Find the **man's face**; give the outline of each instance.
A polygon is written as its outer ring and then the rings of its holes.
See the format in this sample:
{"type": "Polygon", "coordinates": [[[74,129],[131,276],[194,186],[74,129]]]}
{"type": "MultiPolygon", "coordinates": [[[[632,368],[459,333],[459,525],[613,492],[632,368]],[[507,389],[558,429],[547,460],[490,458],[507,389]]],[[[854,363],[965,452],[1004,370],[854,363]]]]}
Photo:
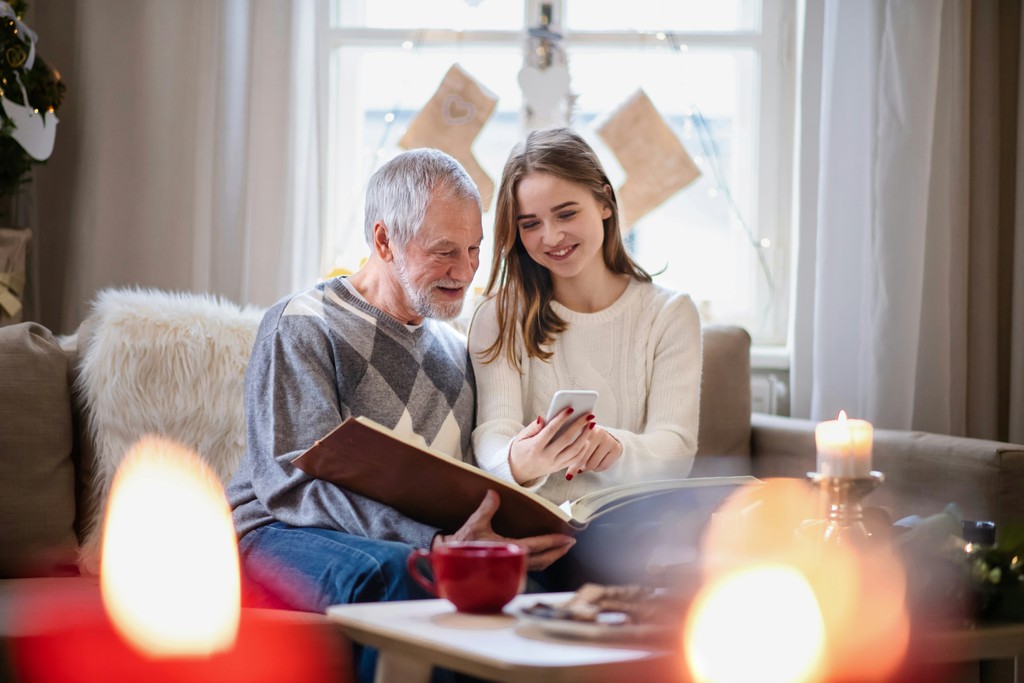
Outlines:
{"type": "Polygon", "coordinates": [[[462,310],[465,295],[479,265],[479,253],[483,235],[480,209],[474,200],[439,197],[434,195],[427,206],[422,227],[406,246],[395,251],[395,263],[397,275],[411,307],[419,316],[448,320],[456,318],[462,310]]]}

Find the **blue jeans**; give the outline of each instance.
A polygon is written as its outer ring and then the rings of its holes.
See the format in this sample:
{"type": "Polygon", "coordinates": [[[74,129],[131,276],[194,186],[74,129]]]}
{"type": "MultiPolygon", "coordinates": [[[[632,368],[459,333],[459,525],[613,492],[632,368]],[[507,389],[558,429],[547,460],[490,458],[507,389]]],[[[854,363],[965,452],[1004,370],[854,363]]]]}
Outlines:
{"type": "MultiPolygon", "coordinates": [[[[243,536],[239,543],[242,567],[247,579],[292,609],[323,613],[329,605],[338,604],[432,598],[407,573],[407,559],[413,548],[405,543],[376,540],[327,529],[294,527],[277,522],[256,529],[243,536]]],[[[377,656],[376,649],[354,646],[354,655],[359,681],[373,681],[377,656]]]]}

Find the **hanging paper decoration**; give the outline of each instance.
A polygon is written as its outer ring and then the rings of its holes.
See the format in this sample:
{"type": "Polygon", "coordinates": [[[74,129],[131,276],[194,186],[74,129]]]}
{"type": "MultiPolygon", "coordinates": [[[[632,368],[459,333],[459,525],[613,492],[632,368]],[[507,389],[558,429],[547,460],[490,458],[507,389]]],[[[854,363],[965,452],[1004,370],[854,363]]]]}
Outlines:
{"type": "MultiPolygon", "coordinates": [[[[4,124],[0,136],[8,136],[14,139],[34,162],[47,160],[52,153],[58,120],[55,111],[63,97],[64,87],[58,74],[46,65],[36,54],[37,34],[21,21],[21,15],[25,10],[24,2],[16,3],[17,11],[9,2],[0,1],[0,116],[4,124]],[[8,98],[11,93],[15,99],[8,98]]],[[[0,191],[14,191],[17,184],[6,179],[0,191]]],[[[21,162],[21,167],[27,172],[27,164],[21,162]]]]}
{"type": "Polygon", "coordinates": [[[625,229],[629,229],[644,216],[699,177],[701,173],[679,140],[643,90],[639,88],[627,101],[611,114],[609,118],[598,130],[598,134],[615,155],[626,174],[626,180],[616,192],[625,229]]]}
{"type": "Polygon", "coordinates": [[[563,65],[554,65],[544,69],[532,66],[524,66],[517,76],[527,108],[527,117],[530,128],[540,128],[556,125],[564,125],[567,118],[564,105],[569,95],[570,79],[568,69],[563,65]]]}
{"type": "Polygon", "coordinates": [[[565,51],[561,46],[562,35],[551,29],[551,4],[544,4],[542,8],[541,24],[528,29],[530,43],[527,62],[518,74],[518,81],[523,94],[525,122],[528,128],[534,129],[557,125],[567,125],[574,98],[570,91],[570,78],[565,51]]]}
{"type": "Polygon", "coordinates": [[[484,212],[489,209],[494,194],[494,182],[478,163],[471,150],[472,143],[486,122],[492,115],[498,98],[478,82],[458,65],[454,64],[447,72],[435,93],[415,118],[399,142],[400,146],[405,149],[428,147],[440,149],[457,159],[465,168],[479,189],[484,212]]]}
{"type": "Polygon", "coordinates": [[[55,113],[51,112],[44,114],[32,108],[21,105],[4,97],[0,97],[0,103],[4,112],[13,125],[10,136],[17,141],[29,156],[38,161],[46,161],[52,153],[55,141],[56,128],[59,121],[55,113]]]}

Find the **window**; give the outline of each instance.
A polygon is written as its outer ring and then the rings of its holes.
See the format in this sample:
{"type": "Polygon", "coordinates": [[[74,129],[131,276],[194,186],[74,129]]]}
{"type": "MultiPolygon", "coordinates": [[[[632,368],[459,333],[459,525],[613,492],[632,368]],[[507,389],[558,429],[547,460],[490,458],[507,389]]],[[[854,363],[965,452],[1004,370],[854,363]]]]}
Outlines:
{"type": "MultiPolygon", "coordinates": [[[[324,29],[328,78],[327,181],[323,259],[325,272],[337,267],[354,269],[367,252],[362,228],[362,197],[367,177],[384,161],[401,151],[397,141],[455,62],[499,98],[495,111],[474,142],[473,155],[496,184],[510,148],[525,134],[518,72],[532,58],[526,28],[539,25],[545,11],[560,34],[575,100],[570,123],[593,144],[616,186],[625,179],[625,171],[597,134],[597,127],[638,88],[642,87],[702,172],[701,177],[639,220],[627,236],[633,255],[663,285],[691,293],[705,321],[743,324],[759,344],[784,344],[787,325],[793,123],[795,1],[791,0],[630,0],[565,0],[550,2],[535,0],[333,0],[324,29]]],[[[483,286],[489,267],[489,234],[494,206],[484,215],[485,245],[477,285],[483,286]]]]}

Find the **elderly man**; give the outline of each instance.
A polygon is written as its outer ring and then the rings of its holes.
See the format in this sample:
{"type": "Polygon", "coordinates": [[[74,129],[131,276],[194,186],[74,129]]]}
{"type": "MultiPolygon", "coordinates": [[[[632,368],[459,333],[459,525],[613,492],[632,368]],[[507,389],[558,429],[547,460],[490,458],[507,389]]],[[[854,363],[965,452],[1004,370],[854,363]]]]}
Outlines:
{"type": "MultiPolygon", "coordinates": [[[[406,517],[390,507],[305,475],[289,462],[350,415],[363,415],[400,432],[415,433],[433,447],[462,460],[469,456],[475,405],[475,386],[464,340],[442,321],[457,317],[477,267],[482,236],[480,200],[476,187],[458,162],[439,151],[423,149],[405,152],[384,165],[370,179],[365,206],[365,233],[372,252],[365,266],[349,278],[336,278],[284,299],[268,311],[261,324],[246,373],[245,393],[248,439],[246,455],[228,488],[246,577],[292,607],[321,612],[330,604],[427,597],[407,575],[405,562],[412,548],[427,548],[444,539],[438,529],[406,517]]],[[[530,552],[530,569],[542,569],[566,553],[573,541],[564,535],[515,539],[530,552]]],[[[492,491],[454,537],[461,540],[501,538],[489,526],[499,501],[492,491]]]]}

